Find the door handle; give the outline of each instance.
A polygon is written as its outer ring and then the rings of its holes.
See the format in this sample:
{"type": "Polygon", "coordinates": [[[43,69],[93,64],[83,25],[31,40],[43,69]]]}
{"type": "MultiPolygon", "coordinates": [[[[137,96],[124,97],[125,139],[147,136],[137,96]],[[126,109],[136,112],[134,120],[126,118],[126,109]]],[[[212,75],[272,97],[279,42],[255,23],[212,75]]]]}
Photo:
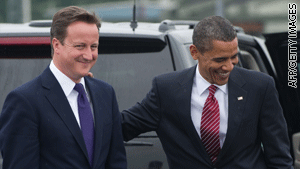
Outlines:
{"type": "Polygon", "coordinates": [[[124,145],[127,146],[153,146],[153,143],[149,142],[139,141],[127,141],[129,142],[124,142],[124,145]]]}

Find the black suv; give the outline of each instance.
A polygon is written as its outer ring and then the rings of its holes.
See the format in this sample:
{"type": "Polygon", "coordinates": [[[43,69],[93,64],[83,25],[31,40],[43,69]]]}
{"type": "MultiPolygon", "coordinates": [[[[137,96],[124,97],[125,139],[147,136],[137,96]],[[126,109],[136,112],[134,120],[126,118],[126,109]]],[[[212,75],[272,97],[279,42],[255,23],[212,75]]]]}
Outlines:
{"type": "MultiPolygon", "coordinates": [[[[96,78],[104,80],[113,86],[116,92],[120,110],[127,109],[132,106],[137,102],[142,100],[150,89],[153,77],[160,74],[184,69],[195,65],[197,62],[193,60],[189,52],[189,47],[192,43],[192,36],[193,28],[197,22],[191,21],[174,21],[166,20],[159,23],[138,23],[138,27],[134,30],[130,27],[130,23],[109,23],[103,22],[100,30],[99,49],[99,55],[97,63],[91,70],[96,78]]],[[[0,31],[0,110],[8,93],[15,88],[39,75],[49,64],[51,59],[50,42],[50,29],[51,21],[35,21],[30,23],[20,24],[0,24],[0,31]]],[[[287,33],[272,34],[266,35],[262,38],[246,35],[240,28],[236,28],[238,35],[240,53],[238,66],[266,73],[274,77],[277,87],[287,123],[290,139],[294,133],[300,132],[300,128],[299,89],[288,86],[288,50],[290,47],[287,33]]],[[[167,169],[168,166],[164,152],[155,132],[145,133],[134,139],[125,143],[127,154],[129,169],[167,169]]],[[[299,48],[299,38],[292,39],[298,42],[295,47],[299,48]]],[[[298,70],[295,77],[299,77],[298,70]]]]}

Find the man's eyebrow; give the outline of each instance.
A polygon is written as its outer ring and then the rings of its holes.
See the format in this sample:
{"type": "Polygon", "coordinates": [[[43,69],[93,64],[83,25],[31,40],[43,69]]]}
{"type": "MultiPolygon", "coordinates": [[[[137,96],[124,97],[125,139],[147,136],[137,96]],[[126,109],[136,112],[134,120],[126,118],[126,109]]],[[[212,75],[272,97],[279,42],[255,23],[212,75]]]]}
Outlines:
{"type": "Polygon", "coordinates": [[[213,60],[224,60],[229,58],[227,57],[220,57],[216,58],[213,58],[213,60]]]}
{"type": "Polygon", "coordinates": [[[232,56],[232,57],[237,56],[241,53],[239,52],[237,52],[237,53],[232,56]]]}
{"type": "MultiPolygon", "coordinates": [[[[72,44],[73,46],[76,45],[88,45],[84,42],[73,42],[72,44]]],[[[99,45],[99,43],[97,42],[93,43],[89,45],[99,45]]]]}
{"type": "MultiPolygon", "coordinates": [[[[213,58],[213,60],[222,60],[229,59],[227,58],[229,57],[219,57],[217,58],[213,58]]],[[[240,52],[237,52],[237,53],[233,55],[230,57],[229,58],[230,58],[238,56],[240,52]]]]}
{"type": "Polygon", "coordinates": [[[73,42],[73,44],[86,44],[83,42],[73,42]]]}

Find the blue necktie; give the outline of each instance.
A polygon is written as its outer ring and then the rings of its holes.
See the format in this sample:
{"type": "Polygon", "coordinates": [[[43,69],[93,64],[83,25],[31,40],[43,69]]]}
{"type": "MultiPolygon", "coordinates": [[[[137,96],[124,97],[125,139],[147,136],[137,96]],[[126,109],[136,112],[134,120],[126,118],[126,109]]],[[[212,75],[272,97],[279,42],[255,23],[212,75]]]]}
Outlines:
{"type": "Polygon", "coordinates": [[[89,158],[90,165],[92,166],[93,161],[94,141],[94,124],[93,117],[90,104],[88,100],[83,86],[81,83],[77,83],[74,88],[79,94],[77,99],[78,105],[78,110],[80,121],[81,128],[83,136],[86,146],[89,158]]]}

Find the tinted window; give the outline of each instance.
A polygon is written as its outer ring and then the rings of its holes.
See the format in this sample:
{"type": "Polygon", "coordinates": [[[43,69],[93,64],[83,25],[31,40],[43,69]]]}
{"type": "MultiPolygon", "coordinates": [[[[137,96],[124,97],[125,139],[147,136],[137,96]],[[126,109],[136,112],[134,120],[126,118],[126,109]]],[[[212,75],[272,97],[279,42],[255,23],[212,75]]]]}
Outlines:
{"type": "Polygon", "coordinates": [[[22,59],[29,58],[47,58],[51,57],[51,49],[50,45],[17,45],[19,46],[13,45],[12,46],[6,45],[1,45],[0,48],[0,58],[18,58],[22,59]]]}
{"type": "Polygon", "coordinates": [[[150,90],[153,78],[157,75],[164,73],[173,71],[170,53],[167,46],[162,51],[158,52],[146,53],[137,53],[107,54],[103,54],[99,55],[98,60],[95,66],[91,70],[96,78],[103,80],[107,82],[113,86],[116,92],[117,98],[119,105],[120,110],[126,109],[134,105],[137,101],[141,101],[145,97],[147,92],[150,90]]]}
{"type": "Polygon", "coordinates": [[[149,53],[158,52],[164,49],[166,45],[166,43],[159,39],[149,38],[127,38],[121,37],[123,38],[117,37],[101,37],[101,33],[100,32],[99,49],[99,54],[112,54],[133,53],[149,53]]]}

